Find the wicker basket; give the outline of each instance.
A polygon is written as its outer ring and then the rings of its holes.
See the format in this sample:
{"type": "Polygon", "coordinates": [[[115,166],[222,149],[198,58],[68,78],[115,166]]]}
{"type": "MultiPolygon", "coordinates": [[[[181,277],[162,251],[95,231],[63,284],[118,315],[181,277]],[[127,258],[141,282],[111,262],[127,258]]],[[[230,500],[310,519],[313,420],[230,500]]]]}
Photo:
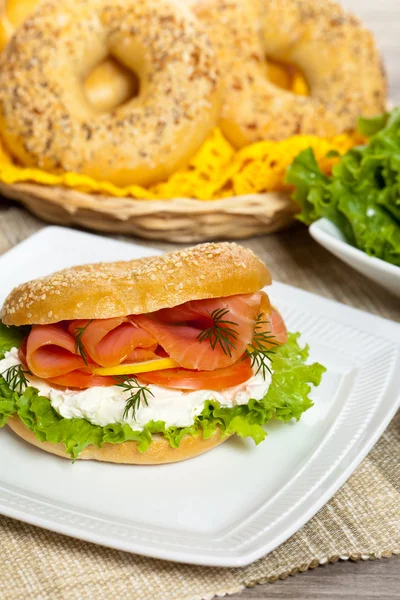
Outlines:
{"type": "Polygon", "coordinates": [[[104,232],[135,235],[143,238],[173,242],[195,242],[211,240],[248,237],[275,232],[289,226],[293,221],[297,209],[286,193],[271,193],[240,196],[211,201],[202,201],[184,198],[178,198],[170,200],[138,200],[130,198],[118,198],[84,193],[69,188],[45,186],[33,183],[24,183],[9,185],[0,182],[0,194],[22,203],[33,213],[45,221],[63,225],[73,225],[104,232]]]}

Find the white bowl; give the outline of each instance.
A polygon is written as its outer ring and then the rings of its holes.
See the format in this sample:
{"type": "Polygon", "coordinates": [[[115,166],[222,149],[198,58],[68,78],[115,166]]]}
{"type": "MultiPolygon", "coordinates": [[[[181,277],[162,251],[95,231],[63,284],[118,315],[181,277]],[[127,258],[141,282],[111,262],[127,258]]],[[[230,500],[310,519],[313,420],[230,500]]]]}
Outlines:
{"type": "Polygon", "coordinates": [[[380,285],[384,287],[396,295],[400,297],[400,267],[396,266],[374,257],[369,256],[364,252],[354,247],[347,242],[343,234],[338,227],[328,220],[324,218],[313,223],[309,229],[311,235],[315,240],[332,253],[352,267],[380,285]]]}

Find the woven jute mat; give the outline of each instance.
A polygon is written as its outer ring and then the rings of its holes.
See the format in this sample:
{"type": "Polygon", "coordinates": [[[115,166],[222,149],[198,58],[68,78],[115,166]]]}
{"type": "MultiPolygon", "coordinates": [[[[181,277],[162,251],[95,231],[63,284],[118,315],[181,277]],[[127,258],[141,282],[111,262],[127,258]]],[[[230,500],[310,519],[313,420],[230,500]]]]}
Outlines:
{"type": "Polygon", "coordinates": [[[0,597],[4,600],[25,600],[30,597],[39,600],[107,600],[118,598],[164,600],[201,600],[238,592],[245,587],[268,581],[275,581],[325,563],[349,558],[354,560],[383,557],[400,552],[400,418],[400,411],[380,440],[353,475],[326,506],[298,532],[272,553],[247,567],[232,569],[198,567],[150,559],[93,545],[52,533],[6,518],[0,518],[0,597]]]}

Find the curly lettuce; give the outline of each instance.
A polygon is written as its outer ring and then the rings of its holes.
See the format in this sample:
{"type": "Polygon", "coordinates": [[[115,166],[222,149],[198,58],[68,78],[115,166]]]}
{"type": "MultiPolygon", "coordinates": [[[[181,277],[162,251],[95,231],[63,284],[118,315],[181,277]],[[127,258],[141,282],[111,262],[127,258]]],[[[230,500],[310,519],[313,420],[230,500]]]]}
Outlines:
{"type": "MultiPolygon", "coordinates": [[[[219,427],[223,436],[236,434],[243,438],[250,437],[258,444],[267,436],[262,426],[274,418],[285,422],[294,418],[299,420],[303,412],[309,409],[313,404],[309,396],[312,386],[318,386],[325,371],[324,367],[317,363],[307,365],[308,347],[301,348],[298,342],[299,334],[290,334],[288,342],[276,350],[272,360],[273,373],[271,385],[265,397],[261,400],[251,399],[247,405],[238,405],[232,408],[223,407],[215,400],[206,401],[202,412],[190,427],[166,427],[163,421],[150,421],[142,431],[134,431],[128,424],[118,423],[110,424],[104,427],[94,425],[82,418],[65,419],[53,409],[49,400],[41,396],[38,390],[29,386],[21,395],[11,391],[4,378],[0,377],[0,427],[4,426],[10,417],[17,415],[39,440],[57,444],[63,443],[68,454],[74,461],[89,444],[101,447],[106,443],[118,444],[127,441],[137,441],[139,451],[145,452],[152,442],[152,434],[161,434],[167,439],[172,447],[177,448],[185,435],[212,437],[219,427]]],[[[8,350],[19,343],[16,331],[0,324],[0,357],[8,350]]]]}
{"type": "Polygon", "coordinates": [[[26,334],[26,327],[21,327],[7,326],[0,322],[0,359],[3,358],[6,351],[13,347],[19,347],[22,340],[26,334]]]}
{"type": "Polygon", "coordinates": [[[391,113],[370,119],[359,119],[359,129],[365,135],[372,136],[367,145],[354,148],[344,155],[333,169],[332,176],[325,176],[319,168],[312,150],[308,149],[299,154],[286,172],[286,182],[295,187],[294,198],[302,210],[297,217],[307,225],[322,217],[327,218],[341,229],[348,242],[370,255],[400,266],[400,107],[391,113]]]}

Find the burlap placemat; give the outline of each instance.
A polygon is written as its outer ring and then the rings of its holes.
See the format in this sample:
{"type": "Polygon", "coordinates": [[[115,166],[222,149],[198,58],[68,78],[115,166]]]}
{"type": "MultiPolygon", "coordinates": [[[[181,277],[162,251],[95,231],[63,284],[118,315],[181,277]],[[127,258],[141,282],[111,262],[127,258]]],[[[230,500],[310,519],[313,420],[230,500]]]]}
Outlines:
{"type": "Polygon", "coordinates": [[[198,567],[150,559],[104,548],[72,539],[5,518],[0,518],[0,553],[1,559],[0,598],[7,600],[25,600],[30,597],[39,600],[109,600],[115,598],[166,600],[200,600],[237,592],[248,586],[263,582],[276,580],[340,558],[363,559],[382,557],[400,552],[400,411],[378,443],[354,474],[327,505],[315,517],[278,549],[248,567],[232,569],[198,567]]]}

